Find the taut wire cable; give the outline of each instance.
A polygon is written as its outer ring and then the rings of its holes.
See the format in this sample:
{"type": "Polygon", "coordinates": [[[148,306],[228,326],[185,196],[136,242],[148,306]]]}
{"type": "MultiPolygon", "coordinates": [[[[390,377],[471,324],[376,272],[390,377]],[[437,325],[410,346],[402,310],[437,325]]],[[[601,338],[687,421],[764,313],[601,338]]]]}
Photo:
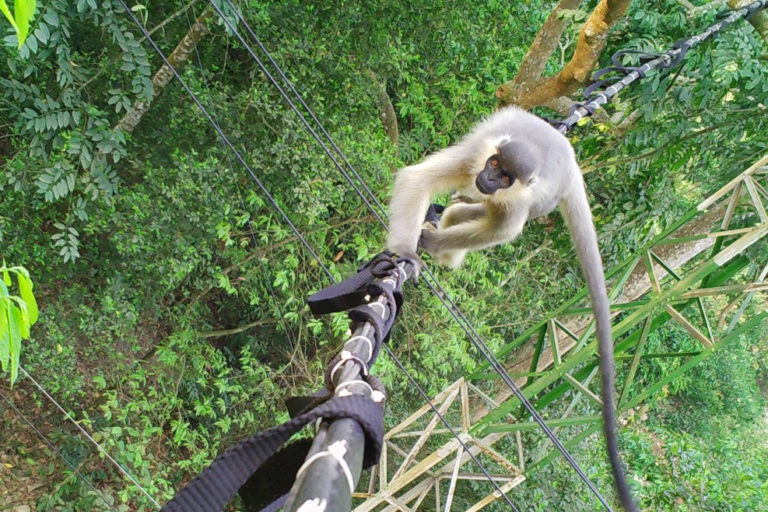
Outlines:
{"type": "MultiPolygon", "coordinates": [[[[246,168],[265,194],[270,198],[270,203],[281,212],[285,219],[318,263],[326,272],[332,282],[337,282],[336,280],[310,245],[279,207],[272,197],[254,173],[217,123],[210,115],[205,107],[170,63],[165,55],[155,42],[148,34],[146,30],[123,0],[117,0],[123,7],[160,57],[186,91],[214,129],[241,163],[246,168]]],[[[487,470],[450,425],[434,404],[428,398],[428,403],[435,413],[454,435],[458,441],[475,462],[494,487],[514,510],[519,511],[495,481],[487,470]]],[[[422,395],[426,397],[426,393],[419,387],[417,382],[406,372],[410,382],[416,385],[422,395]]],[[[402,363],[395,359],[396,363],[403,369],[402,363]]],[[[388,350],[389,354],[395,355],[388,350]]]]}
{"type": "MultiPolygon", "coordinates": [[[[536,410],[489,348],[487,344],[430,270],[425,267],[425,272],[434,283],[428,282],[430,288],[462,328],[479,351],[519,400],[537,423],[596,497],[607,510],[611,510],[610,506],[573,457],[536,410]]],[[[300,119],[314,137],[321,145],[329,157],[382,225],[386,228],[386,222],[374,209],[369,200],[363,196],[359,189],[351,180],[348,173],[344,171],[314,130],[310,127],[304,117],[261,60],[237,29],[216,4],[214,0],[210,0],[211,5],[228,28],[237,38],[300,119]]],[[[290,82],[278,64],[271,57],[241,14],[237,10],[230,0],[225,0],[230,7],[268,57],[270,61],[279,71],[280,76],[290,85],[290,82]]],[[[299,97],[297,90],[291,84],[290,89],[299,97]]],[[[373,196],[373,201],[381,208],[380,203],[373,196]]],[[[310,112],[311,110],[302,99],[302,103],[310,112]]],[[[355,172],[360,182],[365,181],[355,172]]],[[[334,142],[333,147],[342,152],[334,142]]],[[[351,166],[346,158],[342,158],[346,163],[351,166]]],[[[325,129],[321,130],[330,138],[325,129]]],[[[366,190],[370,191],[370,187],[364,186],[366,190]]],[[[316,116],[312,113],[312,118],[316,120],[316,116]]]]}
{"type": "Polygon", "coordinates": [[[20,365],[19,369],[50,402],[91,442],[104,457],[108,460],[127,478],[154,504],[159,507],[159,502],[152,496],[148,492],[129,471],[110,455],[108,451],[99,443],[95,439],[83,426],[78,423],[50,393],[22,367],[20,365]]]}
{"type": "Polygon", "coordinates": [[[93,493],[110,509],[115,512],[119,511],[107,500],[103,493],[98,490],[89,479],[78,470],[74,463],[68,460],[64,455],[34,424],[28,417],[24,415],[4,393],[0,390],[0,396],[13,410],[36,434],[53,452],[57,454],[74,473],[78,478],[82,480],[93,493]]]}

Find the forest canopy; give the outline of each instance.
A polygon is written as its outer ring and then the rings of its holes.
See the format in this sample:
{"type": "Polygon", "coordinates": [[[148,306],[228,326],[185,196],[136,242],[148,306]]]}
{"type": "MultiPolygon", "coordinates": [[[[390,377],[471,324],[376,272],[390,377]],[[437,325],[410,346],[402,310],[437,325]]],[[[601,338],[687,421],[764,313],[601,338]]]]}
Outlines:
{"type": "MultiPolygon", "coordinates": [[[[22,296],[21,279],[33,281],[36,322],[21,346],[21,376],[11,387],[8,372],[2,373],[0,499],[14,510],[153,510],[236,440],[286,420],[285,398],[316,391],[348,328],[347,317],[313,318],[304,299],[332,282],[219,135],[117,0],[40,0],[22,38],[19,7],[5,6],[0,22],[0,254],[4,268],[24,267],[3,296],[22,296]],[[105,450],[109,459],[43,394],[43,389],[105,450]]],[[[387,204],[394,171],[458,140],[470,127],[501,105],[515,104],[551,119],[563,119],[579,101],[595,70],[611,65],[615,51],[661,52],[718,21],[718,11],[751,2],[691,0],[429,1],[329,2],[237,0],[233,3],[382,206],[387,204]]],[[[768,16],[764,11],[737,23],[687,54],[678,68],[647,74],[568,134],[583,168],[606,269],[626,259],[768,152],[768,16]]],[[[386,233],[372,208],[361,200],[230,27],[245,31],[228,1],[128,2],[128,6],[334,278],[345,278],[382,249],[386,233]]],[[[757,510],[768,501],[768,331],[764,322],[626,414],[622,446],[639,502],[648,510],[757,510]]],[[[582,289],[581,273],[560,214],[530,223],[516,242],[470,254],[460,270],[435,269],[439,280],[493,349],[501,347],[582,289]]],[[[393,334],[391,348],[430,397],[483,366],[463,332],[427,287],[407,285],[406,307],[393,334]]],[[[601,510],[565,463],[556,461],[510,494],[523,510],[601,510]]],[[[388,389],[386,425],[392,427],[425,403],[391,360],[381,356],[374,369],[388,389]]],[[[612,486],[601,437],[591,436],[578,445],[578,458],[601,490],[610,495],[612,486]]],[[[659,354],[670,344],[684,351],[694,346],[682,329],[665,326],[648,335],[647,350],[659,354]]],[[[768,252],[764,239],[746,252],[745,279],[757,279],[768,252]]],[[[649,384],[678,366],[660,357],[638,370],[637,381],[649,384]]],[[[757,291],[746,315],[766,310],[765,288],[757,291]]],[[[626,54],[626,66],[639,63],[635,54],[626,54]]]]}

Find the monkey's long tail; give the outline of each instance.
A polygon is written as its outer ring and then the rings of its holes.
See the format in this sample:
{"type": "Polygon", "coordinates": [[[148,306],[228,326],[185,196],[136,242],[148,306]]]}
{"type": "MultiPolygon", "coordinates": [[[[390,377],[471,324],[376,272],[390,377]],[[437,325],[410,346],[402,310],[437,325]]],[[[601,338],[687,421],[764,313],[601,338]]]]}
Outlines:
{"type": "Polygon", "coordinates": [[[587,197],[583,186],[576,185],[573,190],[562,202],[565,217],[582,269],[589,292],[596,325],[600,362],[603,404],[602,411],[606,446],[621,504],[627,512],[638,512],[638,507],[635,502],[627,482],[619,452],[616,425],[616,408],[614,402],[614,386],[615,372],[610,313],[602,262],[597,242],[597,238],[587,197]]]}

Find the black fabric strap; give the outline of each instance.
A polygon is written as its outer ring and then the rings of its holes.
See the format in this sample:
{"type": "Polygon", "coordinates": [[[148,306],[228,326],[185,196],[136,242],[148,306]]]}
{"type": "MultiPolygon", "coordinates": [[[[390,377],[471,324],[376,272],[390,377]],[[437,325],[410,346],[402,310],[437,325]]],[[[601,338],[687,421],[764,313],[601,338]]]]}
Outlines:
{"type": "Polygon", "coordinates": [[[437,203],[433,203],[429,207],[425,217],[425,222],[428,222],[432,224],[436,227],[438,226],[440,219],[446,207],[437,203]]]}
{"type": "Polygon", "coordinates": [[[313,314],[319,315],[348,310],[356,306],[367,302],[365,299],[366,295],[372,297],[377,295],[376,290],[373,286],[374,278],[370,267],[366,267],[355,275],[343,281],[321,290],[307,299],[307,302],[313,314]]]}
{"type": "Polygon", "coordinates": [[[256,494],[262,495],[257,501],[266,506],[280,499],[291,487],[297,470],[302,464],[310,443],[301,440],[295,448],[294,443],[280,451],[280,447],[304,426],[320,418],[327,420],[350,418],[358,421],[366,435],[363,466],[367,468],[375,464],[380,456],[383,436],[383,407],[364,395],[351,395],[342,397],[333,397],[307,413],[298,416],[279,426],[247,438],[226,451],[161,508],[161,512],[220,512],[246,481],[248,485],[244,490],[250,497],[256,494]],[[255,472],[260,478],[251,479],[255,472]],[[266,469],[257,472],[262,467],[266,469]]]}
{"type": "MultiPolygon", "coordinates": [[[[395,269],[399,260],[394,259],[390,253],[384,252],[379,254],[359,270],[357,274],[343,281],[321,290],[308,298],[307,302],[313,314],[319,315],[348,310],[367,303],[382,293],[382,289],[375,281],[391,274],[395,269]]],[[[397,290],[395,297],[398,308],[402,303],[402,292],[397,290]]]]}
{"type": "Polygon", "coordinates": [[[241,496],[244,508],[248,512],[264,512],[271,509],[270,505],[275,504],[277,509],[284,501],[293,484],[296,474],[303,463],[313,442],[312,438],[304,438],[293,442],[285,446],[278,452],[266,460],[240,488],[238,492],[241,496]]]}
{"type": "Polygon", "coordinates": [[[291,418],[293,418],[310,411],[333,396],[333,392],[328,389],[324,388],[310,395],[305,395],[290,397],[284,400],[286,408],[291,418]]]}
{"type": "MultiPolygon", "coordinates": [[[[387,342],[395,319],[396,314],[391,314],[385,323],[378,312],[374,310],[371,306],[364,305],[353,309],[349,313],[349,318],[356,322],[368,322],[374,327],[374,337],[373,352],[368,362],[369,368],[373,365],[381,348],[381,344],[387,342]]],[[[395,300],[392,294],[386,294],[391,312],[396,310],[393,308],[395,300]]]]}
{"type": "Polygon", "coordinates": [[[359,323],[368,322],[374,329],[374,341],[372,355],[367,363],[369,367],[374,363],[378,354],[382,343],[387,341],[396,317],[399,313],[403,301],[402,292],[402,279],[399,275],[395,285],[392,289],[385,289],[375,281],[389,276],[397,270],[397,264],[402,260],[396,260],[390,253],[384,252],[376,256],[368,263],[353,277],[324,289],[311,296],[307,301],[313,313],[317,315],[347,310],[351,321],[359,323]],[[391,313],[386,321],[383,320],[381,314],[367,304],[383,294],[386,298],[388,308],[391,313]]]}

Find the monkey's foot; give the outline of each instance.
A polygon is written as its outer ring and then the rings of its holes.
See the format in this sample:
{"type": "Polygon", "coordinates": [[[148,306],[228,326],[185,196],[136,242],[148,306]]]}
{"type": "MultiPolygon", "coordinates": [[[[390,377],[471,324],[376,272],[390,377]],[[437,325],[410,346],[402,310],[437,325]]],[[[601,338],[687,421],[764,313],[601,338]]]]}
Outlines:
{"type": "Polygon", "coordinates": [[[454,270],[461,266],[465,258],[467,250],[457,250],[453,251],[446,251],[433,254],[434,260],[440,265],[448,268],[454,270]]]}

